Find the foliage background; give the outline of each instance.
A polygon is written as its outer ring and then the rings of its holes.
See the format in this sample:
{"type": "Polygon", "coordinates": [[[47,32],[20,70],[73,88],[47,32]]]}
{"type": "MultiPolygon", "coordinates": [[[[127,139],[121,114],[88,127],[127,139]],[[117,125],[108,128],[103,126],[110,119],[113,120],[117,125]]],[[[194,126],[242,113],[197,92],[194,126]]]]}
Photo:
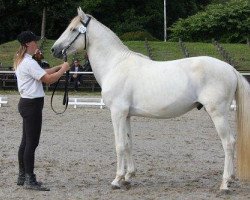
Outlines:
{"type": "MultiPolygon", "coordinates": [[[[159,40],[163,40],[163,19],[163,0],[94,0],[96,1],[90,0],[0,0],[0,44],[8,41],[15,40],[17,35],[24,30],[31,30],[40,36],[41,29],[43,9],[46,8],[46,37],[50,39],[55,39],[59,37],[70,21],[76,14],[76,7],[81,6],[84,11],[92,15],[120,36],[129,32],[146,32],[159,40]]],[[[201,11],[206,11],[209,4],[222,4],[221,8],[222,10],[226,9],[228,0],[180,0],[176,1],[170,0],[166,0],[167,16],[167,26],[169,27],[173,24],[180,18],[184,19],[201,11]]],[[[181,25],[177,22],[175,27],[169,30],[168,34],[171,39],[171,30],[174,34],[172,38],[177,38],[178,33],[182,34],[182,32],[178,29],[181,25]]],[[[192,37],[186,36],[186,38],[194,41],[198,33],[195,33],[192,37]]],[[[238,38],[233,36],[236,42],[242,42],[238,38]]],[[[249,25],[249,15],[248,20],[244,26],[249,25]]],[[[189,30],[190,26],[185,27],[185,29],[189,30]]],[[[249,4],[249,0],[243,0],[249,4]]],[[[249,14],[249,12],[245,12],[245,16],[249,14]]],[[[225,16],[225,20],[227,20],[227,16],[225,16]]],[[[207,32],[208,38],[209,36],[209,32],[207,32]]],[[[231,37],[231,32],[229,32],[230,37],[231,37]]],[[[210,28],[216,27],[215,25],[210,28]]]]}
{"type": "Polygon", "coordinates": [[[245,42],[250,35],[250,0],[237,0],[223,4],[213,4],[208,6],[205,11],[200,12],[186,19],[181,19],[176,22],[171,28],[171,39],[177,41],[180,37],[185,41],[211,41],[211,37],[222,42],[245,42]]]}

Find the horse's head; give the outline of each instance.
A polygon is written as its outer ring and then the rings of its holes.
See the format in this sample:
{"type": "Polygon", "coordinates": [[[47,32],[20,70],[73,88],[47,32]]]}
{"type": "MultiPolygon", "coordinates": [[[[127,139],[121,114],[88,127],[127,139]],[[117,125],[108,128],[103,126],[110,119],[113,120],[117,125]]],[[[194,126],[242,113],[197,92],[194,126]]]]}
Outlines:
{"type": "Polygon", "coordinates": [[[82,49],[85,47],[86,43],[86,36],[87,26],[89,22],[90,18],[84,13],[80,7],[78,9],[78,16],[75,17],[68,26],[67,28],[57,40],[52,47],[51,50],[54,56],[58,58],[62,58],[65,51],[69,54],[82,49]]]}

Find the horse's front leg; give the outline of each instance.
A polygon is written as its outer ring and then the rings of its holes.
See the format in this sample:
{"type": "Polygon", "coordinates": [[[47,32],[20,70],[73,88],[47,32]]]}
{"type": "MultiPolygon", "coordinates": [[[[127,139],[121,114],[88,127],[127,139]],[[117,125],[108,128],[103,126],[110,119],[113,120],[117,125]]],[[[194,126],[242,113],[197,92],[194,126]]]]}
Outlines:
{"type": "Polygon", "coordinates": [[[116,177],[111,184],[114,189],[120,188],[121,184],[121,179],[122,181],[125,177],[125,155],[129,152],[128,149],[128,125],[127,120],[128,114],[128,110],[124,109],[124,110],[111,109],[111,115],[114,131],[115,137],[115,141],[117,157],[117,168],[116,177]]]}

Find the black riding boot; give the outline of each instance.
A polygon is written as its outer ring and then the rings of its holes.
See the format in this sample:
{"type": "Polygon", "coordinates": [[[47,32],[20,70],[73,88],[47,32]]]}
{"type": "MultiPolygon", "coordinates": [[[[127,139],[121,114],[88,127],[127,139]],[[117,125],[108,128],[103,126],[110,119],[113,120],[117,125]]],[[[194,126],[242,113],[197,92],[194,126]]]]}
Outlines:
{"type": "Polygon", "coordinates": [[[36,175],[34,174],[25,174],[25,177],[24,188],[27,189],[41,191],[50,191],[50,189],[43,186],[42,187],[42,183],[41,182],[37,182],[36,177],[36,175]]]}
{"type": "Polygon", "coordinates": [[[17,185],[22,186],[24,185],[25,179],[25,173],[23,169],[19,169],[19,173],[17,181],[17,185]]]}

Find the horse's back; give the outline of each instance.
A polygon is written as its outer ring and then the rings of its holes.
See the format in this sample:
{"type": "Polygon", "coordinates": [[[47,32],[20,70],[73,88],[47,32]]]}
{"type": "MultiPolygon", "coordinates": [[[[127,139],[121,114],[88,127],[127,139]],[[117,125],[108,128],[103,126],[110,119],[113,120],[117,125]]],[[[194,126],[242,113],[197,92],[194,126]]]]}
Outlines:
{"type": "Polygon", "coordinates": [[[135,65],[133,68],[133,63],[129,65],[127,73],[127,78],[130,82],[137,83],[134,89],[152,88],[150,87],[161,89],[167,87],[164,89],[170,90],[173,88],[177,88],[182,91],[188,89],[195,90],[196,93],[205,88],[210,87],[214,87],[218,89],[218,87],[226,87],[228,88],[236,86],[237,79],[234,70],[232,66],[218,59],[206,56],[201,56],[199,57],[195,57],[163,62],[143,60],[141,64],[135,65]]]}

